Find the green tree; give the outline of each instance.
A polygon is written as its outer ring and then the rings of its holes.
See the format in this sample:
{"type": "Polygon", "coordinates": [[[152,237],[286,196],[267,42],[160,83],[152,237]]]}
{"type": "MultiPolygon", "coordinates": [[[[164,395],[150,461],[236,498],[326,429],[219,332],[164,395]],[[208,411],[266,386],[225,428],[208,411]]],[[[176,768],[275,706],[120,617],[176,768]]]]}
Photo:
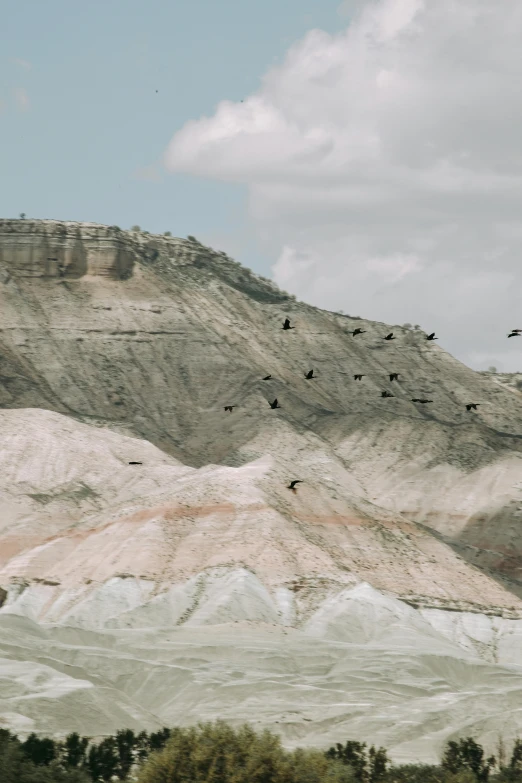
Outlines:
{"type": "Polygon", "coordinates": [[[455,774],[468,770],[474,774],[476,780],[480,783],[487,783],[491,768],[495,766],[496,761],[494,755],[484,761],[484,749],[473,738],[469,737],[456,742],[452,741],[448,742],[443,757],[441,766],[450,773],[455,774]]]}
{"type": "Polygon", "coordinates": [[[365,783],[368,779],[368,775],[366,751],[366,743],[348,740],[344,746],[337,742],[335,747],[331,747],[326,753],[327,758],[336,759],[349,766],[353,769],[356,781],[359,783],[365,783]]]}
{"type": "Polygon", "coordinates": [[[418,764],[406,764],[408,765],[393,766],[389,768],[385,780],[391,783],[444,783],[447,779],[448,774],[441,766],[418,764]]]}
{"type": "Polygon", "coordinates": [[[387,757],[387,753],[385,749],[381,747],[377,749],[372,745],[369,750],[368,754],[369,758],[369,779],[370,783],[378,783],[385,778],[389,761],[387,757]]]}
{"type": "Polygon", "coordinates": [[[137,743],[137,739],[134,733],[131,729],[117,731],[116,738],[116,746],[118,757],[117,774],[121,781],[126,779],[134,763],[134,748],[137,743]]]}
{"type": "Polygon", "coordinates": [[[114,737],[107,737],[98,744],[90,747],[87,759],[86,767],[95,783],[99,781],[110,781],[112,776],[116,775],[118,767],[118,756],[116,742],[114,737]]]}
{"type": "Polygon", "coordinates": [[[61,767],[57,759],[52,760],[49,764],[36,765],[28,758],[22,750],[22,744],[15,735],[11,735],[7,730],[0,730],[0,783],[92,783],[88,775],[82,770],[67,770],[61,767]]]}
{"type": "Polygon", "coordinates": [[[165,727],[156,732],[152,732],[149,736],[149,746],[151,751],[158,750],[162,749],[165,745],[169,738],[171,733],[171,729],[165,727]]]}
{"type": "Polygon", "coordinates": [[[37,765],[49,765],[57,756],[57,748],[54,740],[47,738],[39,738],[35,733],[31,733],[24,742],[20,746],[23,753],[30,761],[37,765]]]}
{"type": "Polygon", "coordinates": [[[80,737],[78,733],[74,732],[67,736],[63,745],[63,753],[62,757],[64,765],[67,767],[76,768],[85,766],[87,756],[88,738],[80,737]]]}
{"type": "Polygon", "coordinates": [[[337,759],[330,759],[323,752],[299,749],[290,753],[283,748],[279,737],[266,730],[258,734],[247,724],[235,730],[222,721],[202,724],[188,729],[174,728],[168,741],[162,751],[152,752],[139,771],[139,783],[358,783],[352,770],[337,759]]]}

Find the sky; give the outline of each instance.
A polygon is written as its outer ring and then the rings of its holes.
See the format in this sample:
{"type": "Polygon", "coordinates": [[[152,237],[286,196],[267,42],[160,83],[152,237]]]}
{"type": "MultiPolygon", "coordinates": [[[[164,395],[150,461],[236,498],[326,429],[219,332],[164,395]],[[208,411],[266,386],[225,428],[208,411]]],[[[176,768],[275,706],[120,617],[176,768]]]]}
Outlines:
{"type": "Polygon", "coordinates": [[[6,0],[0,35],[0,215],[92,221],[128,228],[135,223],[154,233],[190,234],[233,257],[310,304],[392,324],[415,323],[439,335],[439,344],[472,368],[522,372],[522,337],[507,339],[509,330],[522,327],[522,100],[522,5],[519,0],[307,0],[190,0],[90,0],[6,0]]]}

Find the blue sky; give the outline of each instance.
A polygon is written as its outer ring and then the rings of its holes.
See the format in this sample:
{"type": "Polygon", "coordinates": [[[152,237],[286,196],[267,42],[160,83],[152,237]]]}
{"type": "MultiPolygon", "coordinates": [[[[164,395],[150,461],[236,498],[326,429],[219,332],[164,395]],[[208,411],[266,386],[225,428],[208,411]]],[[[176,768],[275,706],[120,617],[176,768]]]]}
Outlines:
{"type": "Polygon", "coordinates": [[[24,212],[30,217],[93,221],[127,228],[136,223],[154,233],[169,230],[175,235],[208,238],[230,252],[262,274],[274,260],[265,258],[248,229],[247,187],[164,171],[160,162],[170,138],[186,121],[212,115],[221,99],[237,101],[256,90],[265,70],[283,58],[288,47],[313,27],[335,32],[347,24],[338,12],[339,0],[193,0],[188,1],[144,0],[9,0],[4,4],[0,32],[0,126],[3,134],[0,150],[0,216],[9,217],[24,212]]]}

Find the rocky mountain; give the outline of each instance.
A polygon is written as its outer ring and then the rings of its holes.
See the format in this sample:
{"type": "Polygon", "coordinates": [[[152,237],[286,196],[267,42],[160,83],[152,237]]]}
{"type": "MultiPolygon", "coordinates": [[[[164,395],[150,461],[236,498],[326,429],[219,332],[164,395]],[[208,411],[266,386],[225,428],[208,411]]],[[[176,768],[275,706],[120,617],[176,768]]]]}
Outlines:
{"type": "Polygon", "coordinates": [[[296,300],[226,256],[197,242],[96,225],[52,221],[2,220],[0,230],[0,720],[18,730],[109,732],[124,725],[147,727],[219,716],[238,722],[250,719],[279,730],[287,744],[326,744],[352,737],[386,744],[397,759],[433,759],[446,738],[473,732],[487,744],[520,731],[522,600],[522,391],[463,366],[422,331],[319,310],[296,300]],[[287,486],[292,479],[301,479],[294,494],[287,486]],[[281,329],[286,317],[294,329],[281,329]]]}

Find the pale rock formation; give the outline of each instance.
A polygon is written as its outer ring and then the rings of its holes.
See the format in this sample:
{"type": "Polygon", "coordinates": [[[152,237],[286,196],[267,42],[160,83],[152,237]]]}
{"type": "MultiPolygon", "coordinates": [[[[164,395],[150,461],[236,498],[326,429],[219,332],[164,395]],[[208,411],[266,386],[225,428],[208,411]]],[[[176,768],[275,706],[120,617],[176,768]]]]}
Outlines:
{"type": "Polygon", "coordinates": [[[435,760],[446,738],[473,734],[493,750],[499,732],[508,740],[521,731],[522,538],[522,394],[466,367],[425,339],[425,332],[329,313],[298,302],[228,258],[196,242],[95,225],[46,221],[0,221],[0,721],[16,730],[103,735],[123,726],[142,728],[219,717],[277,729],[288,746],[360,739],[387,745],[397,760],[435,760]],[[380,398],[390,372],[400,373],[389,400],[380,398]],[[427,394],[434,405],[415,407],[410,398],[427,394]],[[389,345],[380,338],[393,329],[398,339],[389,345]],[[296,328],[288,333],[280,328],[287,315],[296,328]],[[478,411],[466,412],[468,401],[481,402],[478,411]],[[316,378],[307,382],[302,374],[313,366],[316,378]],[[352,382],[357,371],[366,374],[363,384],[352,382]],[[282,407],[275,411],[267,403],[276,396],[282,407]],[[286,485],[302,478],[294,495],[286,485]],[[367,334],[352,338],[356,324],[367,334]]]}

